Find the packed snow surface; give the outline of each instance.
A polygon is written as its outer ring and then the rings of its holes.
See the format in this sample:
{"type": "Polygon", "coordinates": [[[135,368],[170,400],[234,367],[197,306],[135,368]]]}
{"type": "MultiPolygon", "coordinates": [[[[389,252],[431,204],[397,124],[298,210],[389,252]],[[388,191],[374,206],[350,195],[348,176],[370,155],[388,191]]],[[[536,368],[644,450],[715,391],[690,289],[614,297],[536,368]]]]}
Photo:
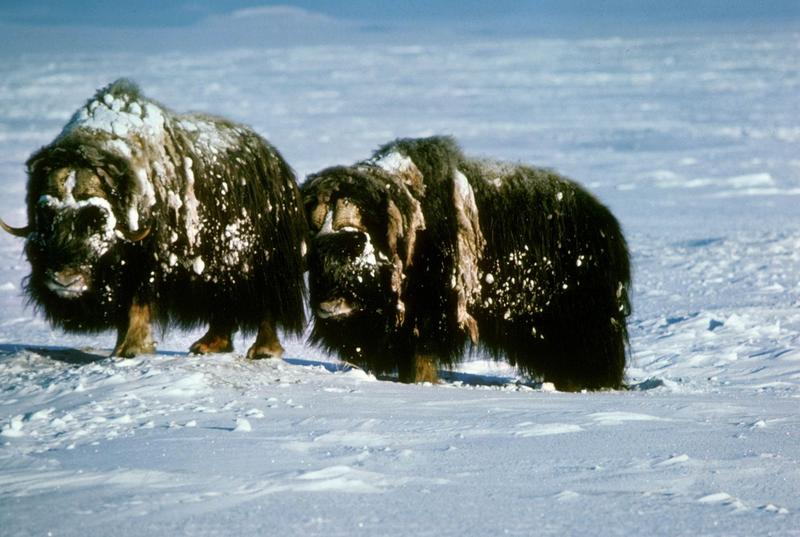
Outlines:
{"type": "MultiPolygon", "coordinates": [[[[635,265],[628,391],[568,394],[515,374],[509,366],[474,356],[438,385],[402,385],[349,367],[299,341],[287,340],[285,360],[247,361],[241,354],[253,341],[238,335],[236,353],[189,358],[184,351],[202,333],[166,333],[156,354],[125,360],[107,358],[115,334],[67,335],[53,329],[24,302],[22,281],[28,270],[19,238],[0,235],[0,535],[239,535],[748,535],[800,535],[800,155],[800,36],[788,34],[739,35],[731,36],[550,40],[461,43],[457,46],[343,46],[142,55],[109,53],[2,56],[0,68],[0,216],[11,225],[25,225],[24,161],[31,152],[55,138],[93,91],[124,74],[139,82],[144,92],[176,110],[200,110],[250,124],[277,147],[302,176],[330,165],[358,162],[391,138],[453,133],[470,154],[552,167],[580,181],[615,211],[627,233],[635,265]]],[[[129,122],[96,127],[120,132],[147,128],[158,115],[113,101],[96,107],[128,107],[129,122]]],[[[384,166],[403,166],[387,156],[384,166]]]]}

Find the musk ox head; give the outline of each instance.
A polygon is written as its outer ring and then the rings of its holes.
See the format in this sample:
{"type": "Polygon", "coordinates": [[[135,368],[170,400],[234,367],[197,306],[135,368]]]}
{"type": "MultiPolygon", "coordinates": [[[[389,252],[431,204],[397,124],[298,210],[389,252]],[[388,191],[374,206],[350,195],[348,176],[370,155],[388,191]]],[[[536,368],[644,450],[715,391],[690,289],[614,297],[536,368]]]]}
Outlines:
{"type": "MultiPolygon", "coordinates": [[[[102,270],[121,263],[121,244],[143,240],[149,234],[149,228],[132,231],[119,223],[123,220],[114,208],[118,180],[101,168],[89,168],[73,165],[44,170],[44,187],[35,201],[31,200],[31,219],[27,229],[26,252],[32,266],[30,284],[36,286],[39,294],[50,293],[55,297],[69,300],[92,294],[105,278],[101,277],[102,270]]],[[[34,167],[33,174],[41,173],[34,167]]]]}
{"type": "Polygon", "coordinates": [[[366,163],[360,166],[331,168],[309,177],[302,189],[311,235],[308,259],[311,304],[317,321],[330,322],[369,317],[386,320],[396,326],[403,323],[405,307],[402,295],[406,268],[412,263],[417,233],[424,228],[424,218],[414,192],[421,188],[420,177],[408,181],[373,164],[366,163]]]}
{"type": "Polygon", "coordinates": [[[147,178],[147,168],[142,164],[150,155],[149,147],[160,145],[149,141],[163,138],[164,120],[158,108],[140,96],[138,88],[127,81],[118,81],[102,90],[76,113],[58,137],[49,145],[36,152],[28,161],[28,226],[14,229],[2,222],[3,229],[26,239],[26,251],[32,270],[27,287],[35,303],[42,304],[109,295],[111,274],[126,272],[121,267],[127,262],[123,253],[127,246],[145,239],[149,233],[149,211],[156,201],[153,187],[147,178]]]}
{"type": "Polygon", "coordinates": [[[478,326],[468,309],[480,296],[479,263],[485,243],[480,227],[475,195],[468,179],[457,167],[463,156],[450,138],[436,138],[428,144],[435,150],[431,154],[411,157],[413,141],[398,141],[384,146],[370,159],[350,167],[331,168],[310,177],[302,188],[306,210],[312,232],[309,278],[312,306],[317,319],[345,319],[368,308],[369,314],[383,315],[387,329],[403,325],[407,305],[411,304],[410,290],[419,295],[419,289],[444,289],[440,296],[414,297],[415,310],[439,301],[452,305],[458,327],[475,343],[478,338],[478,326]],[[422,206],[423,201],[433,208],[431,213],[440,217],[427,228],[422,206]],[[409,270],[415,263],[420,265],[414,270],[409,270]],[[425,168],[427,177],[420,170],[425,168]]]}

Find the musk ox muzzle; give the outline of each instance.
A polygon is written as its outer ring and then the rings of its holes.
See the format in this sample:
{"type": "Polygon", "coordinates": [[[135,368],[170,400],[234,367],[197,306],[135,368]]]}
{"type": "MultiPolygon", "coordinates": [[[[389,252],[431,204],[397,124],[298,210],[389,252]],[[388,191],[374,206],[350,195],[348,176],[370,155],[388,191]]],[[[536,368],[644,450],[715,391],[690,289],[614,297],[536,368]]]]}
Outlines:
{"type": "Polygon", "coordinates": [[[330,300],[320,302],[316,310],[316,315],[323,319],[334,319],[345,318],[359,311],[359,308],[348,303],[347,299],[341,298],[337,298],[330,300]]]}
{"type": "Polygon", "coordinates": [[[384,291],[390,278],[391,264],[384,253],[377,250],[369,233],[357,222],[349,221],[345,224],[338,225],[331,223],[337,221],[329,213],[313,240],[314,247],[307,256],[308,267],[312,267],[309,282],[311,294],[317,306],[314,314],[319,318],[332,321],[342,320],[355,315],[371,315],[386,308],[384,291]]]}
{"type": "Polygon", "coordinates": [[[79,267],[77,268],[68,268],[58,271],[47,270],[46,275],[47,279],[45,285],[54,293],[61,298],[70,299],[79,297],[90,289],[91,281],[90,269],[87,267],[79,267]]]}

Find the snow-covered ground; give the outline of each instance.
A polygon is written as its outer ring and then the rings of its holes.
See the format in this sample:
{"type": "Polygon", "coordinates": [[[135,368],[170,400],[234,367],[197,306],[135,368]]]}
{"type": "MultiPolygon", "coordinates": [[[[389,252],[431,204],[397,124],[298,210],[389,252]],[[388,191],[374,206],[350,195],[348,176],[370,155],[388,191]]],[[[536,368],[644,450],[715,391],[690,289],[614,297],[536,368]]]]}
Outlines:
{"type": "Polygon", "coordinates": [[[455,134],[469,153],[551,166],[583,182],[615,211],[628,234],[635,265],[630,391],[575,394],[555,393],[477,356],[439,385],[402,385],[350,369],[300,341],[288,341],[286,360],[247,362],[240,353],[252,342],[238,337],[237,353],[197,358],[184,355],[197,333],[164,334],[158,354],[130,360],[107,359],[114,334],[74,336],[54,331],[26,305],[19,286],[28,269],[19,239],[0,235],[0,535],[599,535],[800,535],[800,98],[800,34],[765,33],[753,35],[554,40],[537,39],[435,46],[343,46],[142,55],[118,53],[1,55],[0,60],[0,215],[11,224],[24,225],[24,161],[31,152],[54,137],[72,114],[97,88],[122,75],[138,80],[144,91],[174,109],[207,111],[248,123],[274,143],[302,175],[331,164],[358,161],[392,137],[455,134]]]}

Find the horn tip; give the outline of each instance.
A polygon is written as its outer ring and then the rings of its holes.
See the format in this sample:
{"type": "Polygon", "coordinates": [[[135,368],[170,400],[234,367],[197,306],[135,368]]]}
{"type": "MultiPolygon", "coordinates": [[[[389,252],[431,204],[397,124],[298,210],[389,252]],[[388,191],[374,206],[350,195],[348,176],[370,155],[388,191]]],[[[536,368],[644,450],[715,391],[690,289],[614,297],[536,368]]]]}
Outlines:
{"type": "Polygon", "coordinates": [[[16,228],[8,225],[5,221],[0,218],[0,227],[8,233],[17,237],[23,238],[27,237],[30,233],[30,227],[28,226],[16,228]]]}

